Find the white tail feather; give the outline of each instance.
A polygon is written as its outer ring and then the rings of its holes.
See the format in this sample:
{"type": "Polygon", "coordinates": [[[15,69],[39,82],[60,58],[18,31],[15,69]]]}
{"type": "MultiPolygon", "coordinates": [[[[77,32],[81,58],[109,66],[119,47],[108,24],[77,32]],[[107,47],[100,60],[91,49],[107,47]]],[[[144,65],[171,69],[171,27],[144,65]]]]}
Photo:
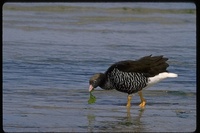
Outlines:
{"type": "Polygon", "coordinates": [[[150,77],[148,78],[148,82],[147,87],[151,86],[160,81],[166,78],[171,77],[178,77],[178,75],[174,73],[162,72],[164,73],[158,73],[160,74],[153,76],[155,77],[150,77]]]}
{"type": "Polygon", "coordinates": [[[178,75],[174,73],[168,73],[168,77],[178,77],[178,75]]]}

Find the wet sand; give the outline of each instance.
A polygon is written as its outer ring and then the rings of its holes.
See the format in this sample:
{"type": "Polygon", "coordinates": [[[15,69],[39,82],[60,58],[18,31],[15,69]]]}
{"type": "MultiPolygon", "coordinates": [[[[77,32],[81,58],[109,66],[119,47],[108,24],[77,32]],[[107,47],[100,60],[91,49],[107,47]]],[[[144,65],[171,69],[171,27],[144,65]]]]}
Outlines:
{"type": "Polygon", "coordinates": [[[8,108],[4,116],[4,130],[10,132],[14,131],[25,132],[45,131],[46,132],[77,132],[81,131],[86,132],[86,131],[93,132],[132,132],[169,132],[173,131],[177,132],[182,131],[194,131],[196,123],[195,97],[196,93],[189,93],[170,91],[164,91],[146,90],[144,93],[147,103],[146,107],[142,109],[138,106],[140,101],[139,96],[135,95],[132,100],[132,104],[131,108],[126,108],[126,100],[127,95],[116,91],[109,91],[97,90],[93,93],[97,100],[95,104],[88,104],[87,101],[89,97],[89,93],[84,90],[61,90],[54,88],[49,88],[45,89],[34,89],[31,93],[27,91],[19,91],[14,94],[9,94],[11,97],[3,102],[5,102],[4,108],[13,107],[8,110],[8,108]],[[23,97],[23,101],[20,103],[16,101],[22,97],[23,97]],[[16,105],[13,99],[17,102],[16,105]],[[19,98],[15,97],[16,94],[19,98]],[[180,99],[183,99],[182,103],[180,99]]]}

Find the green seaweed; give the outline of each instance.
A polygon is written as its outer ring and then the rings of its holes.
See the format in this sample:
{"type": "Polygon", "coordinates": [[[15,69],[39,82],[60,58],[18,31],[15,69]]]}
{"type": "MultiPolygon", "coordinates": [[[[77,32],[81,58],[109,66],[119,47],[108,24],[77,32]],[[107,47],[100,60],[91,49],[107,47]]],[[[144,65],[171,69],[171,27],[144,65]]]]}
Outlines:
{"type": "Polygon", "coordinates": [[[92,104],[96,102],[96,98],[93,94],[92,96],[92,90],[90,93],[90,97],[88,101],[88,104],[92,104]]]}

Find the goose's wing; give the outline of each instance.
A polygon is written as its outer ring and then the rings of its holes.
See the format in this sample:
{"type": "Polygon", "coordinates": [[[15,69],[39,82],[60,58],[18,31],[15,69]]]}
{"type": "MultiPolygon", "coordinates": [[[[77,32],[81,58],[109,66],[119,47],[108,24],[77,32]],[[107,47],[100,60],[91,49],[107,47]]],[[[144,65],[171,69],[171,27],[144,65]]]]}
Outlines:
{"type": "Polygon", "coordinates": [[[114,70],[114,69],[118,69],[119,71],[128,72],[143,73],[145,76],[150,77],[154,76],[162,72],[167,72],[167,70],[166,70],[169,65],[165,62],[169,59],[162,56],[153,56],[153,58],[150,54],[150,56],[146,56],[134,61],[132,60],[127,60],[118,62],[110,66],[106,72],[107,73],[108,73],[114,70]]]}

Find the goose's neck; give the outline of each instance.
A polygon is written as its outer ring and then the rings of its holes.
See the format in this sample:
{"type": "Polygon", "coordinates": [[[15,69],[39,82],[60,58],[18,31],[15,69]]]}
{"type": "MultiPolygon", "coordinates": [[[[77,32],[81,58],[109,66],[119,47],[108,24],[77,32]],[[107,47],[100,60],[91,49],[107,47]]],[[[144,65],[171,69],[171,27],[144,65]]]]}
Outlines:
{"type": "Polygon", "coordinates": [[[114,89],[111,83],[109,78],[104,74],[102,74],[102,80],[100,86],[102,89],[109,90],[114,89]]]}

